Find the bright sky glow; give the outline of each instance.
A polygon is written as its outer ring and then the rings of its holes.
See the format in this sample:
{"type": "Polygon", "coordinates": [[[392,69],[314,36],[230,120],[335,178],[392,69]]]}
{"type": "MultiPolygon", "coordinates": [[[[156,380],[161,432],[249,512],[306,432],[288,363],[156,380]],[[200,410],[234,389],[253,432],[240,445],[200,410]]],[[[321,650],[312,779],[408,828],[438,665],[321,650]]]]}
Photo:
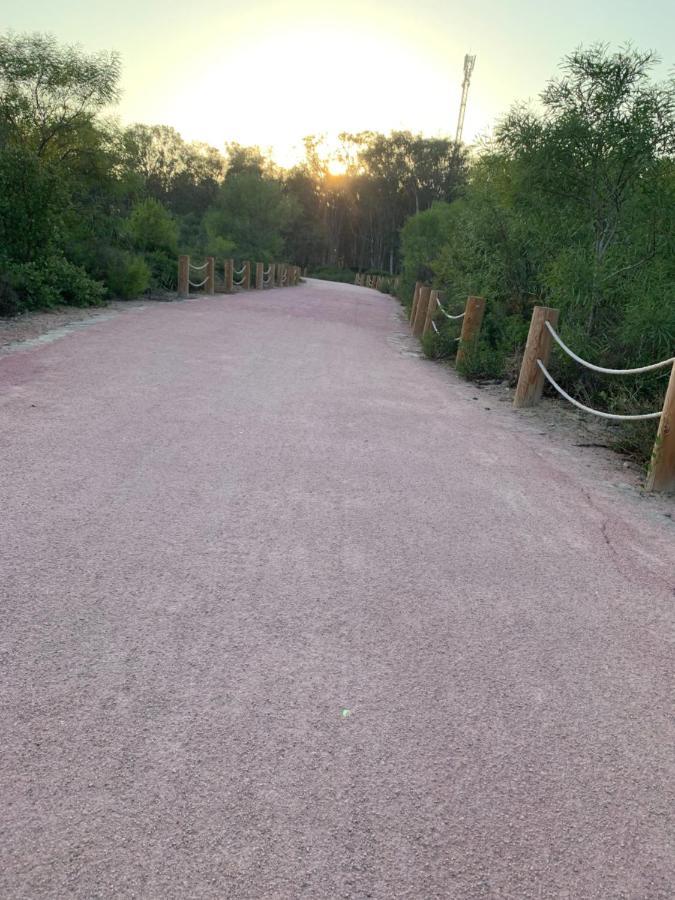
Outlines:
{"type": "Polygon", "coordinates": [[[187,139],[202,140],[221,148],[227,140],[270,148],[279,164],[291,164],[303,155],[302,136],[325,133],[329,149],[340,131],[408,129],[430,135],[454,135],[460,96],[464,53],[477,54],[465,125],[465,139],[472,140],[488,130],[513,102],[535,97],[554,73],[561,57],[579,44],[602,40],[616,46],[629,40],[639,47],[656,49],[664,60],[657,77],[672,74],[675,57],[675,6],[668,0],[651,0],[639,4],[630,0],[574,0],[554,5],[535,0],[474,0],[470,3],[451,0],[392,0],[375,2],[288,0],[284,4],[253,0],[247,5],[229,0],[198,0],[172,8],[163,0],[31,0],[4,0],[0,14],[0,29],[50,31],[61,41],[81,43],[87,50],[116,49],[122,53],[124,98],[116,111],[124,123],[172,124],[187,139]]]}

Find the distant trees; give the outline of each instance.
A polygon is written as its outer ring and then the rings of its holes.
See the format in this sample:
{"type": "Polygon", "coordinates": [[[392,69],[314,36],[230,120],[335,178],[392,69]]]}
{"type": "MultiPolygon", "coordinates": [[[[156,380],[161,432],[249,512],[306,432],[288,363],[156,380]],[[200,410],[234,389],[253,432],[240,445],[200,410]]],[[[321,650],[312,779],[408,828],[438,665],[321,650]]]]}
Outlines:
{"type": "Polygon", "coordinates": [[[284,254],[283,229],[291,227],[298,213],[297,205],[292,196],[284,192],[282,183],[275,179],[264,177],[250,169],[233,173],[228,173],[204,219],[207,251],[216,255],[229,255],[266,262],[282,258],[284,254]]]}
{"type": "Polygon", "coordinates": [[[407,217],[430,207],[434,201],[449,201],[456,197],[466,178],[466,154],[447,139],[431,139],[401,131],[387,135],[371,132],[341,135],[337,156],[345,164],[345,173],[334,175],[318,153],[318,138],[306,138],[306,160],[289,174],[288,187],[297,191],[303,213],[301,218],[323,241],[319,248],[311,241],[297,246],[296,256],[304,265],[344,265],[355,268],[395,271],[399,263],[399,232],[407,217]]]}

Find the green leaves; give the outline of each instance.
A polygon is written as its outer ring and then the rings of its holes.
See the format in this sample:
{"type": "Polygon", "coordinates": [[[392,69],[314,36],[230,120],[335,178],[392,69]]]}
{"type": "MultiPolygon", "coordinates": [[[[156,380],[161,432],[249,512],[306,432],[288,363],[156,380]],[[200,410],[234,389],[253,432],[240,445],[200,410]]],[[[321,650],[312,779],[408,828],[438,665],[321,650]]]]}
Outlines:
{"type": "Polygon", "coordinates": [[[51,35],[37,34],[0,35],[0,127],[10,143],[32,149],[40,156],[47,154],[62,156],[77,145],[76,132],[89,123],[98,111],[117,100],[120,69],[119,54],[103,52],[89,55],[76,46],[59,45],[51,35]]]}

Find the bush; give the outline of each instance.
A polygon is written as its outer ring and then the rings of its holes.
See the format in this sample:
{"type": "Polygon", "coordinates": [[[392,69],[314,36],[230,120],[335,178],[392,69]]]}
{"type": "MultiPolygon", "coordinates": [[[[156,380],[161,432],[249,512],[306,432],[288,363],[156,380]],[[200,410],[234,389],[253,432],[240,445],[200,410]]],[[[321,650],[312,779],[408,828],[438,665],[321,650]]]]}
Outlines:
{"type": "Polygon", "coordinates": [[[147,290],[151,282],[151,270],[143,257],[121,250],[110,251],[107,258],[106,273],[105,278],[108,290],[110,296],[125,299],[133,299],[147,290]]]}
{"type": "Polygon", "coordinates": [[[352,269],[340,268],[333,266],[323,266],[312,270],[309,274],[310,277],[322,280],[353,284],[355,280],[356,274],[352,269]]]}
{"type": "Polygon", "coordinates": [[[178,226],[174,219],[165,207],[158,201],[154,199],[147,199],[139,202],[134,205],[126,223],[127,232],[135,249],[142,251],[154,251],[161,250],[166,253],[176,255],[178,243],[178,226]]]}
{"type": "Polygon", "coordinates": [[[91,279],[84,269],[69,262],[64,257],[54,256],[41,261],[9,264],[6,274],[9,289],[17,299],[18,311],[53,307],[63,303],[82,307],[102,304],[104,296],[104,288],[102,284],[91,279]]]}
{"type": "Polygon", "coordinates": [[[16,315],[21,311],[19,301],[15,291],[7,278],[4,274],[0,276],[0,317],[11,317],[16,315]]]}
{"type": "Polygon", "coordinates": [[[177,285],[177,260],[175,255],[167,255],[164,251],[157,251],[144,253],[144,259],[150,271],[150,287],[153,290],[164,291],[172,291],[176,289],[177,285]]]}

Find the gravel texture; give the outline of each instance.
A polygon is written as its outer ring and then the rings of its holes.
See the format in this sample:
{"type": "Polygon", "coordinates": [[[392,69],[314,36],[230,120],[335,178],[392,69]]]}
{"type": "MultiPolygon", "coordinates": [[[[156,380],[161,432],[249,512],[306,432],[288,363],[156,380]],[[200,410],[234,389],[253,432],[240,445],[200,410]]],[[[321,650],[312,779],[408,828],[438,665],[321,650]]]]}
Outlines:
{"type": "Polygon", "coordinates": [[[558,446],[505,404],[475,402],[477,389],[416,355],[395,301],[366,289],[311,281],[297,288],[138,308],[0,358],[1,618],[0,896],[10,898],[505,898],[672,898],[675,893],[673,671],[675,532],[672,522],[622,489],[605,465],[558,446]]]}

